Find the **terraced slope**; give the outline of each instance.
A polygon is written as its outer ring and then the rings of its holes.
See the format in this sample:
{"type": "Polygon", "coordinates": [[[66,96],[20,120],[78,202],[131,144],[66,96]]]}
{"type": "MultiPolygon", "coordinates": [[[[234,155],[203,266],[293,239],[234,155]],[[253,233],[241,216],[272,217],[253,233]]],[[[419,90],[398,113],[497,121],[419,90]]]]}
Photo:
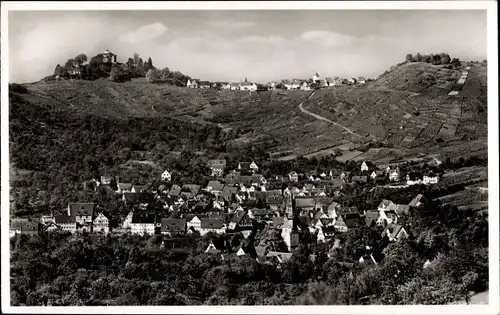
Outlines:
{"type": "Polygon", "coordinates": [[[288,150],[299,150],[306,152],[317,150],[318,147],[331,145],[324,137],[326,129],[326,124],[317,123],[314,119],[301,113],[297,106],[309,96],[311,92],[295,91],[279,91],[252,92],[223,90],[219,92],[211,89],[192,89],[175,87],[167,85],[148,84],[143,80],[140,79],[125,83],[115,83],[104,80],[90,81],[76,80],[72,81],[38,82],[28,86],[29,93],[20,96],[30,101],[39,102],[55,109],[71,111],[75,113],[93,114],[103,117],[121,118],[134,117],[172,117],[182,120],[216,125],[228,132],[232,130],[238,132],[238,138],[231,144],[248,143],[261,145],[270,152],[280,152],[288,150]]]}
{"type": "Polygon", "coordinates": [[[303,154],[313,155],[317,152],[326,152],[346,144],[353,148],[375,140],[391,150],[391,155],[400,157],[410,154],[445,151],[453,153],[455,149],[470,152],[470,145],[476,146],[475,152],[483,150],[487,134],[486,64],[472,64],[468,77],[458,96],[448,96],[463,69],[450,70],[424,63],[409,63],[397,66],[382,75],[376,80],[363,85],[338,87],[318,90],[309,100],[310,91],[275,91],[255,92],[203,89],[192,89],[146,83],[144,79],[138,79],[125,83],[116,83],[105,80],[89,81],[76,80],[72,81],[38,82],[28,86],[30,93],[21,96],[26,99],[44,103],[48,107],[118,119],[130,117],[168,117],[205,124],[216,125],[225,131],[234,133],[238,136],[229,144],[251,143],[262,147],[277,158],[291,158],[303,154]]]}
{"type": "MultiPolygon", "coordinates": [[[[436,147],[453,146],[460,154],[464,149],[473,152],[469,147],[483,143],[482,150],[487,146],[486,66],[481,64],[474,64],[470,69],[468,78],[458,96],[447,96],[451,86],[424,86],[415,84],[420,78],[441,73],[442,69],[428,64],[415,63],[403,65],[390,72],[383,75],[376,81],[362,86],[333,88],[317,91],[310,100],[305,102],[304,108],[341,125],[364,137],[382,142],[384,146],[398,148],[404,151],[425,151],[436,147]],[[410,79],[401,80],[401,73],[405,73],[404,77],[410,79]]],[[[335,137],[344,141],[358,142],[363,139],[348,139],[344,133],[340,132],[335,137]]],[[[453,78],[455,72],[461,73],[459,69],[450,71],[453,78]]]]}

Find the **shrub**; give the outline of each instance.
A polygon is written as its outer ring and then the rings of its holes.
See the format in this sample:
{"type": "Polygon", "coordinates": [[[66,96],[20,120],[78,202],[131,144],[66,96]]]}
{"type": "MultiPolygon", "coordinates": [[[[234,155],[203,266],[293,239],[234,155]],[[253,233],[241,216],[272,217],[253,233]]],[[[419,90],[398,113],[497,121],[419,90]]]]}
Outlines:
{"type": "Polygon", "coordinates": [[[156,80],[156,71],[153,67],[153,69],[149,69],[149,70],[146,75],[146,81],[149,83],[154,83],[156,80]]]}
{"type": "Polygon", "coordinates": [[[22,94],[27,93],[28,91],[26,87],[20,84],[15,83],[11,83],[10,85],[9,83],[9,90],[10,92],[14,92],[22,94]]]}

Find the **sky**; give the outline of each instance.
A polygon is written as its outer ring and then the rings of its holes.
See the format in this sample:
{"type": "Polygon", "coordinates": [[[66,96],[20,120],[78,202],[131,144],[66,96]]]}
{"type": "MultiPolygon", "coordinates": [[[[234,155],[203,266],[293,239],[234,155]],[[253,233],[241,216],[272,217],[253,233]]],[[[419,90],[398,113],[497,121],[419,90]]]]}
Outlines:
{"type": "Polygon", "coordinates": [[[254,83],[293,78],[310,78],[316,70],[321,77],[376,77],[394,65],[404,60],[407,53],[435,53],[446,52],[463,60],[486,60],[487,40],[486,10],[313,10],[224,11],[216,10],[197,10],[179,11],[165,10],[161,11],[9,11],[9,82],[33,82],[53,73],[55,66],[81,53],[85,53],[89,58],[108,49],[116,54],[119,62],[124,62],[136,52],[146,61],[150,56],[156,68],[168,68],[202,80],[238,82],[246,78],[254,83]]]}

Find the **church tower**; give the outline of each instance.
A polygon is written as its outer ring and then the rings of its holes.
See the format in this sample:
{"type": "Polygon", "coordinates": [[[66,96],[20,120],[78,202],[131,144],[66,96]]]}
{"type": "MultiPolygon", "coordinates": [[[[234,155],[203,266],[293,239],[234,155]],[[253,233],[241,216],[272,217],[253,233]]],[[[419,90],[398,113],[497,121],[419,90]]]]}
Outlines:
{"type": "Polygon", "coordinates": [[[318,73],[317,72],[316,70],[315,73],[313,77],[313,82],[315,82],[315,83],[320,81],[320,78],[318,73]]]}
{"type": "Polygon", "coordinates": [[[286,213],[282,230],[282,237],[290,252],[292,252],[299,244],[299,236],[297,224],[297,214],[295,204],[295,195],[291,194],[286,203],[286,213]]]}

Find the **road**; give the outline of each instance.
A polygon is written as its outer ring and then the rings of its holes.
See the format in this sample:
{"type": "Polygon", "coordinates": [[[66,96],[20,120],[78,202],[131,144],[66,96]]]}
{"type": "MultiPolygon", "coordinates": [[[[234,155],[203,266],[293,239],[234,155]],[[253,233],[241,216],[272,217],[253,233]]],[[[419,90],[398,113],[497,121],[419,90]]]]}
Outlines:
{"type": "Polygon", "coordinates": [[[362,137],[365,137],[361,135],[356,133],[350,129],[342,125],[328,119],[317,114],[311,112],[303,108],[303,104],[313,96],[315,92],[312,92],[310,96],[309,96],[307,100],[299,104],[299,108],[302,112],[311,116],[319,120],[322,120],[330,123],[340,127],[347,131],[349,133],[356,136],[364,138],[362,137]]]}

